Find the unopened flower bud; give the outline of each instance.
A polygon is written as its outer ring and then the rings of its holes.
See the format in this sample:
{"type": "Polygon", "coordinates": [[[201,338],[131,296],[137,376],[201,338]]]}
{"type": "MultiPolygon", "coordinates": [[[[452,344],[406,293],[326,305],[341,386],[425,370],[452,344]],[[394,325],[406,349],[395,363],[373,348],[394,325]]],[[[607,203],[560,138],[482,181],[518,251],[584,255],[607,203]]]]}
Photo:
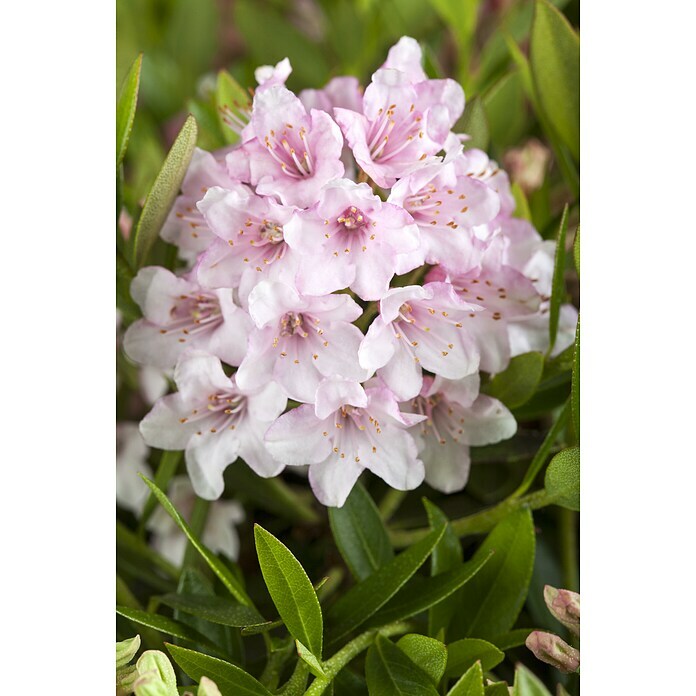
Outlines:
{"type": "Polygon", "coordinates": [[[163,652],[154,650],[147,650],[139,659],[136,665],[140,676],[134,685],[136,696],[178,696],[175,673],[170,661],[163,652]]]}
{"type": "Polygon", "coordinates": [[[504,156],[504,163],[510,174],[513,181],[517,182],[526,195],[538,189],[542,186],[551,156],[549,149],[536,139],[531,139],[522,147],[509,150],[504,156]]]}
{"type": "Polygon", "coordinates": [[[210,679],[204,676],[200,680],[198,691],[198,696],[222,696],[220,691],[215,683],[210,679]]]}
{"type": "Polygon", "coordinates": [[[561,623],[573,633],[576,635],[580,635],[580,594],[564,589],[557,589],[547,584],[544,589],[544,598],[547,606],[551,614],[561,623]]]}
{"type": "Polygon", "coordinates": [[[120,667],[116,672],[116,696],[128,696],[134,692],[134,685],[139,676],[137,669],[134,665],[120,667]]]}
{"type": "Polygon", "coordinates": [[[579,651],[569,645],[559,637],[550,633],[539,631],[534,631],[527,637],[526,645],[539,660],[551,665],[565,673],[572,673],[578,670],[580,663],[580,655],[579,651]]]}
{"type": "Polygon", "coordinates": [[[132,638],[116,643],[116,668],[118,669],[128,664],[139,649],[141,642],[140,636],[138,634],[132,638]]]}

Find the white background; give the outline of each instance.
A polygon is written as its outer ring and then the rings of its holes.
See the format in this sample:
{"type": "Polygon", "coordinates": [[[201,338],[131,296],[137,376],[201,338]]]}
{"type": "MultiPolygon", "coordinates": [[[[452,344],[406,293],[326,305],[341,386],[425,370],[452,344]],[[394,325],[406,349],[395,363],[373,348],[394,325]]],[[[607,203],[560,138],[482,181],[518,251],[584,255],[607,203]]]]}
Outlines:
{"type": "MultiPolygon", "coordinates": [[[[0,303],[0,528],[3,685],[27,693],[111,693],[113,688],[114,596],[114,171],[115,51],[114,2],[71,2],[8,4],[0,22],[1,105],[0,110],[0,303]]],[[[582,8],[582,598],[582,682],[586,695],[689,693],[695,689],[689,663],[695,616],[693,597],[695,493],[694,420],[694,234],[696,110],[694,103],[694,10],[689,3],[606,2],[584,0],[582,8]]]]}

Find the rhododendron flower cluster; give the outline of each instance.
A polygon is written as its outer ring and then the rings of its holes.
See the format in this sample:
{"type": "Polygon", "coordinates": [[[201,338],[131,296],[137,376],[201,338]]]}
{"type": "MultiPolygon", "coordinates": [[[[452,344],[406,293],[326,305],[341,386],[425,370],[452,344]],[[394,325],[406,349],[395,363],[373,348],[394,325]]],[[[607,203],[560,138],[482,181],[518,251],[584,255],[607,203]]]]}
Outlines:
{"type": "MultiPolygon", "coordinates": [[[[353,77],[336,77],[323,89],[306,90],[296,95],[285,87],[291,62],[259,68],[252,105],[229,115],[228,123],[239,132],[239,144],[220,152],[196,152],[161,237],[177,246],[184,267],[177,275],[161,267],[144,267],[132,283],[132,294],[144,317],[130,326],[123,341],[126,352],[138,364],[173,370],[177,391],[159,399],[139,427],[147,445],[185,451],[187,470],[196,494],[214,500],[224,492],[223,470],[239,457],[261,477],[275,476],[286,467],[309,466],[309,481],[320,502],[340,507],[365,468],[396,489],[410,490],[425,482],[448,493],[467,485],[470,448],[514,436],[517,423],[504,404],[479,392],[480,371],[493,374],[505,369],[514,355],[548,348],[548,311],[555,243],[544,241],[528,221],[516,218],[508,177],[484,152],[467,147],[467,135],[454,132],[466,104],[462,88],[452,79],[429,79],[421,67],[421,50],[415,39],[401,38],[363,91],[353,77]]],[[[562,309],[556,353],[571,343],[577,314],[570,305],[562,309]]]]}

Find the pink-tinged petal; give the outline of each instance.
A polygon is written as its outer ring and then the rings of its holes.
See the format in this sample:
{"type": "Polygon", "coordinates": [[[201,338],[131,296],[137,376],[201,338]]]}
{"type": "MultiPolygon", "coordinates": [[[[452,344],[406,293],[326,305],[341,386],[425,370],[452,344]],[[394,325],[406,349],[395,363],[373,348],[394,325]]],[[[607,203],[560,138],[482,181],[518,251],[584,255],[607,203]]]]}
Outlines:
{"type": "Polygon", "coordinates": [[[197,207],[215,234],[222,239],[226,240],[235,238],[239,228],[243,226],[247,218],[245,210],[253,199],[253,194],[249,188],[241,183],[231,188],[213,187],[208,190],[203,199],[198,202],[197,207]]]}
{"type": "Polygon", "coordinates": [[[242,361],[246,353],[248,337],[253,325],[249,315],[243,310],[235,305],[232,296],[232,290],[219,290],[217,294],[220,300],[220,304],[224,319],[223,323],[212,333],[208,342],[207,349],[229,365],[238,366],[242,361]]]}
{"type": "Polygon", "coordinates": [[[354,285],[357,269],[355,265],[346,265],[342,258],[333,256],[333,254],[324,255],[303,256],[300,261],[296,281],[298,289],[302,294],[317,296],[325,295],[354,285]]]}
{"type": "Polygon", "coordinates": [[[373,371],[382,367],[391,360],[398,345],[394,332],[390,324],[383,321],[382,317],[378,316],[369,327],[367,333],[362,341],[358,353],[360,365],[369,371],[373,371]]]}
{"type": "Polygon", "coordinates": [[[264,434],[267,429],[267,423],[254,423],[248,425],[239,432],[239,455],[256,474],[264,478],[269,478],[277,475],[283,470],[285,465],[274,458],[267,448],[264,441],[264,434]]]}
{"type": "Polygon", "coordinates": [[[469,447],[448,437],[444,442],[439,442],[435,438],[427,437],[427,443],[420,454],[425,468],[425,481],[434,489],[444,493],[449,494],[463,489],[468,481],[471,465],[469,447]]]}
{"type": "Polygon", "coordinates": [[[382,422],[390,420],[398,426],[410,427],[419,423],[426,419],[425,415],[411,413],[400,410],[396,395],[388,388],[381,386],[370,386],[367,392],[369,400],[369,411],[382,422]]]}
{"type": "Polygon", "coordinates": [[[355,268],[355,278],[349,287],[362,299],[368,301],[377,301],[384,297],[389,289],[389,283],[395,272],[395,254],[390,256],[384,250],[372,249],[364,253],[360,253],[355,268]]]}
{"type": "Polygon", "coordinates": [[[152,473],[147,461],[149,450],[140,432],[136,423],[119,422],[116,427],[117,441],[116,470],[116,498],[119,505],[139,515],[149,495],[149,489],[140,477],[139,472],[151,479],[152,473]]]}
{"type": "Polygon", "coordinates": [[[462,440],[471,446],[481,446],[496,443],[512,437],[517,432],[517,423],[508,409],[499,401],[486,395],[479,395],[473,405],[466,409],[464,419],[462,440]]]}
{"type": "Polygon", "coordinates": [[[246,392],[258,390],[273,380],[273,370],[276,359],[276,353],[273,348],[272,343],[275,333],[274,328],[268,327],[259,331],[252,331],[249,338],[247,354],[235,374],[236,382],[240,389],[246,392]]]}
{"type": "Polygon", "coordinates": [[[272,132],[280,134],[287,130],[288,123],[294,128],[309,127],[309,120],[305,109],[296,95],[282,85],[274,85],[267,89],[257,91],[254,98],[251,124],[256,135],[262,142],[264,137],[272,132]]]}
{"type": "Polygon", "coordinates": [[[268,65],[257,67],[254,73],[255,78],[258,84],[266,88],[278,84],[283,85],[291,73],[292,69],[289,59],[286,57],[274,66],[268,65]]]}
{"type": "Polygon", "coordinates": [[[417,105],[424,110],[430,105],[435,105],[437,109],[433,108],[428,112],[429,116],[437,111],[438,126],[431,122],[427,127],[434,130],[429,134],[431,138],[443,144],[448,136],[451,129],[463,114],[465,102],[464,92],[461,86],[455,81],[451,79],[440,79],[436,80],[429,80],[422,82],[416,86],[418,97],[417,105]]]}
{"type": "Polygon", "coordinates": [[[471,406],[479,395],[480,383],[480,376],[477,372],[465,377],[460,380],[450,381],[437,376],[432,381],[427,391],[422,392],[422,395],[428,397],[440,392],[446,396],[449,401],[453,401],[465,407],[471,406]]]}
{"type": "Polygon", "coordinates": [[[320,463],[314,464],[309,468],[309,481],[315,495],[322,504],[332,507],[342,507],[356,482],[363,470],[360,464],[350,460],[342,459],[336,456],[331,456],[320,463]]]}
{"type": "Polygon", "coordinates": [[[511,356],[511,350],[507,327],[507,322],[497,321],[483,312],[477,314],[473,321],[466,323],[467,334],[473,338],[478,349],[480,360],[479,368],[485,372],[494,373],[502,372],[508,367],[511,356]]]}
{"type": "Polygon", "coordinates": [[[264,328],[279,321],[282,316],[288,312],[301,310],[305,304],[294,289],[284,284],[268,281],[262,281],[249,293],[249,312],[252,319],[258,328],[264,328]]]}
{"type": "Polygon", "coordinates": [[[276,420],[266,431],[264,439],[266,447],[275,459],[287,465],[295,465],[316,464],[325,460],[331,452],[331,446],[330,442],[323,432],[327,432],[328,423],[322,421],[316,417],[313,405],[305,404],[291,410],[276,420]]]}
{"type": "Polygon", "coordinates": [[[157,367],[161,369],[171,368],[185,349],[187,345],[179,343],[177,338],[172,335],[162,334],[160,327],[142,319],[130,325],[124,334],[123,345],[124,351],[131,360],[142,365],[157,367]]]}
{"type": "Polygon", "coordinates": [[[362,332],[354,325],[342,322],[335,322],[314,345],[315,352],[312,354],[308,345],[306,356],[311,354],[317,370],[326,377],[337,375],[360,382],[368,379],[371,373],[360,365],[358,358],[358,352],[363,336],[362,332]],[[318,355],[314,360],[313,355],[318,355]]]}
{"type": "Polygon", "coordinates": [[[419,286],[406,286],[390,290],[380,302],[380,315],[386,323],[394,320],[399,316],[399,312],[402,305],[412,300],[432,299],[432,290],[419,286]]]}
{"type": "Polygon", "coordinates": [[[422,67],[422,52],[419,43],[414,39],[404,35],[395,45],[390,48],[387,59],[381,68],[389,68],[398,70],[406,74],[409,81],[413,83],[425,81],[427,77],[422,67]]]}
{"type": "Polygon", "coordinates": [[[304,344],[300,344],[296,339],[283,345],[283,351],[277,355],[273,368],[273,377],[284,390],[290,399],[305,403],[313,403],[316,391],[322,378],[316,366],[316,361],[311,352],[311,347],[308,351],[304,344]]]}
{"type": "Polygon", "coordinates": [[[223,473],[227,466],[235,461],[239,453],[240,443],[238,435],[235,431],[225,430],[219,433],[204,432],[200,436],[194,435],[186,448],[185,455],[187,470],[195,492],[200,497],[207,500],[215,500],[219,498],[224,489],[223,473]]]}
{"type": "Polygon", "coordinates": [[[265,151],[262,145],[258,143],[255,139],[251,139],[251,133],[247,133],[247,136],[243,139],[244,144],[232,150],[226,155],[225,164],[226,169],[230,177],[241,182],[250,183],[252,175],[250,165],[252,158],[258,161],[263,161],[265,157],[265,151]]]}
{"type": "Polygon", "coordinates": [[[186,418],[190,416],[191,408],[182,398],[180,394],[173,394],[160,398],[151,410],[140,423],[140,431],[146,443],[150,446],[165,450],[184,450],[189,441],[201,427],[200,422],[187,422],[186,418]]]}
{"type": "Polygon", "coordinates": [[[334,107],[346,108],[359,112],[362,108],[362,92],[357,78],[348,76],[340,76],[331,79],[323,89],[306,89],[301,91],[298,96],[307,110],[318,109],[331,114],[334,107]]]}
{"type": "Polygon", "coordinates": [[[315,414],[320,419],[325,419],[332,413],[346,404],[357,407],[367,407],[368,399],[364,389],[359,383],[338,377],[323,379],[316,392],[315,401],[315,414]]]}
{"type": "Polygon", "coordinates": [[[238,259],[229,253],[229,245],[219,238],[215,238],[207,249],[199,256],[194,270],[198,282],[203,286],[209,288],[216,288],[233,287],[239,284],[242,273],[238,259]]]}
{"type": "Polygon", "coordinates": [[[399,490],[412,490],[421,484],[424,478],[424,469],[422,461],[418,457],[417,448],[413,437],[402,429],[388,424],[384,424],[381,429],[381,433],[376,434],[374,438],[374,452],[371,446],[359,447],[360,464],[384,480],[388,485],[399,490]]]}
{"type": "Polygon", "coordinates": [[[182,399],[187,403],[213,393],[229,390],[231,385],[230,378],[225,375],[219,358],[199,350],[189,350],[179,359],[174,372],[174,380],[182,399]]]}
{"type": "Polygon", "coordinates": [[[275,382],[271,382],[259,391],[250,393],[247,399],[247,405],[249,414],[253,420],[265,423],[269,423],[275,420],[285,409],[287,405],[287,398],[282,389],[275,382]]]}
{"type": "Polygon", "coordinates": [[[404,400],[415,397],[421,390],[423,377],[420,363],[416,361],[415,356],[404,344],[403,337],[397,345],[393,356],[390,361],[380,368],[378,374],[392,391],[400,400],[404,400]]]}
{"type": "Polygon", "coordinates": [[[146,319],[156,324],[166,324],[169,320],[172,307],[174,303],[173,298],[190,291],[192,284],[184,279],[176,276],[165,268],[153,266],[141,269],[131,283],[130,291],[134,300],[140,307],[146,319]]]}
{"type": "Polygon", "coordinates": [[[322,322],[332,321],[335,322],[352,322],[359,318],[362,314],[362,308],[347,294],[342,293],[329,295],[322,297],[305,298],[307,309],[313,314],[319,316],[322,322]]]}

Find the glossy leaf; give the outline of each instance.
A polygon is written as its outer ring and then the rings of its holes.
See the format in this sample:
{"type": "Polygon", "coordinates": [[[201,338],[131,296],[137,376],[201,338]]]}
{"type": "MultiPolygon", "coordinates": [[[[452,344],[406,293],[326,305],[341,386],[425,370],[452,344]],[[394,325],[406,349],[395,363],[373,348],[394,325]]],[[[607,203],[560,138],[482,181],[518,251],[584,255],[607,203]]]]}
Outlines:
{"type": "Polygon", "coordinates": [[[457,677],[468,671],[476,662],[480,662],[484,671],[489,671],[502,662],[505,657],[504,652],[488,641],[477,639],[468,638],[453,642],[448,645],[448,659],[445,673],[447,677],[457,677]]]}
{"type": "Polygon", "coordinates": [[[528,509],[521,509],[505,517],[490,533],[474,555],[474,560],[487,556],[493,550],[494,556],[479,573],[472,579],[463,595],[459,610],[451,628],[454,637],[472,637],[490,639],[511,629],[524,603],[533,569],[535,540],[532,516],[528,509]]]}
{"type": "Polygon", "coordinates": [[[536,0],[534,19],[530,39],[530,64],[536,90],[540,104],[546,116],[563,142],[569,149],[575,160],[579,160],[579,141],[580,137],[579,120],[579,97],[580,53],[579,38],[565,17],[546,0],[536,0]]]}
{"type": "MultiPolygon", "coordinates": [[[[422,499],[427,515],[430,528],[434,529],[444,524],[445,530],[443,535],[431,554],[431,575],[435,576],[458,567],[462,564],[462,553],[461,542],[453,530],[446,515],[435,505],[426,499],[422,499]]],[[[440,631],[448,626],[457,603],[457,595],[455,593],[445,598],[430,608],[428,620],[428,634],[435,637],[440,631]]]]}
{"type": "Polygon", "coordinates": [[[485,109],[481,100],[479,97],[475,97],[467,103],[463,114],[456,128],[457,132],[465,133],[470,136],[470,139],[464,143],[466,149],[478,148],[484,150],[488,147],[490,136],[488,123],[485,109]]]}
{"type": "Polygon", "coordinates": [[[142,477],[159,502],[187,537],[189,541],[199,553],[228,590],[240,603],[246,606],[254,606],[239,581],[233,574],[192,532],[189,526],[174,507],[168,497],[151,481],[145,477],[142,477]]]}
{"type": "MultiPolygon", "coordinates": [[[[171,450],[167,451],[163,451],[161,457],[159,464],[155,473],[154,482],[161,490],[167,490],[170,482],[176,473],[183,454],[182,450],[171,450]]],[[[156,508],[157,504],[157,499],[152,491],[146,502],[140,517],[139,523],[143,527],[149,519],[156,508]]]]}
{"type": "Polygon", "coordinates": [[[506,682],[496,682],[485,686],[484,691],[484,696],[510,696],[510,692],[508,686],[506,682]]]}
{"type": "Polygon", "coordinates": [[[560,223],[556,239],[556,243],[553,276],[552,283],[552,292],[550,300],[549,315],[549,334],[550,342],[548,352],[551,353],[555,344],[558,329],[561,306],[565,298],[565,276],[566,242],[568,215],[568,207],[566,203],[560,223]]]}
{"type": "Polygon", "coordinates": [[[401,650],[424,672],[429,676],[436,687],[444,674],[448,656],[448,649],[443,643],[433,638],[417,634],[407,634],[399,639],[396,645],[401,650]]]}
{"type": "Polygon", "coordinates": [[[279,619],[274,621],[266,621],[264,622],[246,625],[241,631],[242,635],[255,635],[268,632],[283,625],[283,621],[279,619]]]}
{"type": "Polygon", "coordinates": [[[429,676],[424,672],[402,651],[388,639],[378,634],[374,642],[370,647],[367,654],[365,669],[368,688],[370,696],[438,696],[429,676]]]}
{"type": "Polygon", "coordinates": [[[524,645],[527,637],[535,629],[527,628],[522,628],[509,631],[502,634],[491,640],[500,650],[504,652],[510,649],[524,645]]]}
{"type": "Polygon", "coordinates": [[[513,696],[552,696],[544,685],[534,674],[521,664],[516,667],[513,689],[513,696]]]}
{"type": "Polygon", "coordinates": [[[312,674],[317,677],[325,677],[326,675],[319,659],[305,646],[298,640],[295,640],[298,655],[307,665],[312,674]]]}
{"type": "Polygon", "coordinates": [[[331,507],[328,511],[332,533],[338,549],[354,577],[358,580],[364,580],[376,570],[395,557],[385,528],[376,506],[366,489],[358,482],[353,488],[344,505],[340,508],[331,507]]]}
{"type": "Polygon", "coordinates": [[[141,639],[139,635],[133,636],[135,637],[116,643],[116,669],[127,665],[134,657],[141,645],[141,639]]]}
{"type": "Polygon", "coordinates": [[[137,268],[143,265],[152,246],[157,238],[178,193],[196,145],[197,133],[197,125],[193,116],[189,116],[183,126],[172,146],[148,194],[135,231],[134,246],[134,261],[137,268]]]}
{"type": "Polygon", "coordinates": [[[573,423],[576,439],[579,443],[580,437],[580,318],[578,314],[575,338],[571,384],[571,408],[573,423]]]}
{"type": "Polygon", "coordinates": [[[196,644],[196,643],[214,650],[218,650],[217,646],[196,630],[169,617],[119,605],[115,608],[117,613],[135,623],[152,628],[162,633],[196,644]]]}
{"type": "Polygon", "coordinates": [[[255,609],[214,596],[208,596],[197,594],[166,594],[160,598],[160,602],[172,608],[217,624],[235,627],[242,627],[261,621],[262,617],[255,609]]]}
{"type": "Polygon", "coordinates": [[[323,624],[322,611],[315,591],[310,580],[299,562],[286,546],[259,525],[255,525],[254,531],[257,553],[265,583],[281,618],[292,636],[306,646],[317,658],[321,659],[323,639],[323,624]]]}
{"type": "Polygon", "coordinates": [[[578,447],[573,447],[564,450],[555,455],[547,469],[545,479],[545,487],[548,494],[553,497],[554,503],[571,510],[580,511],[580,451],[578,447]]]}
{"type": "Polygon", "coordinates": [[[227,144],[235,144],[239,139],[237,132],[231,128],[228,122],[239,118],[238,114],[250,110],[251,102],[248,92],[241,87],[228,71],[222,70],[218,72],[216,87],[216,96],[217,114],[223,135],[227,144]]]}
{"type": "Polygon", "coordinates": [[[408,618],[437,605],[441,601],[451,596],[470,581],[490,559],[492,555],[473,559],[469,562],[444,573],[425,579],[418,577],[414,578],[390,601],[368,621],[368,626],[377,626],[408,618]]]}
{"type": "Polygon", "coordinates": [[[484,696],[483,670],[480,662],[475,662],[457,682],[448,693],[447,696],[484,696]]]}
{"type": "Polygon", "coordinates": [[[270,692],[258,681],[252,676],[240,668],[226,661],[170,644],[166,644],[167,649],[176,663],[192,680],[199,682],[204,675],[214,681],[223,696],[271,696],[270,692]]]}
{"type": "Polygon", "coordinates": [[[502,401],[509,408],[517,408],[529,400],[535,392],[539,384],[544,369],[544,359],[541,353],[535,352],[529,352],[512,358],[507,369],[494,377],[482,390],[487,394],[502,401]]]}
{"type": "Polygon", "coordinates": [[[444,533],[443,525],[384,565],[366,579],[354,586],[333,605],[327,614],[327,620],[330,624],[331,643],[335,643],[366,621],[396,594],[423,564],[444,533]]]}
{"type": "Polygon", "coordinates": [[[135,116],[143,57],[140,53],[133,63],[125,79],[117,102],[116,121],[116,164],[117,168],[121,165],[126,152],[135,116]]]}

